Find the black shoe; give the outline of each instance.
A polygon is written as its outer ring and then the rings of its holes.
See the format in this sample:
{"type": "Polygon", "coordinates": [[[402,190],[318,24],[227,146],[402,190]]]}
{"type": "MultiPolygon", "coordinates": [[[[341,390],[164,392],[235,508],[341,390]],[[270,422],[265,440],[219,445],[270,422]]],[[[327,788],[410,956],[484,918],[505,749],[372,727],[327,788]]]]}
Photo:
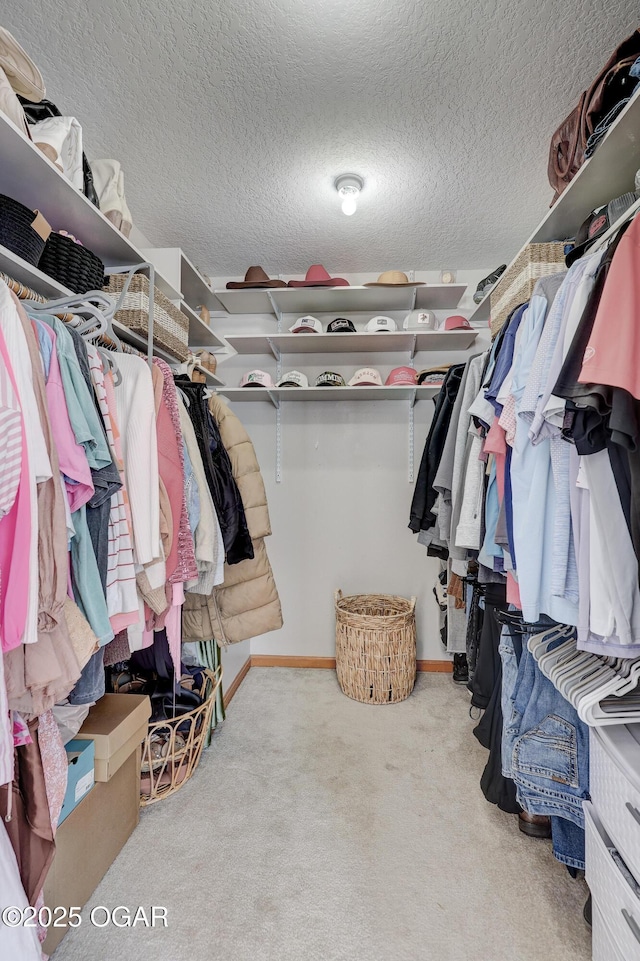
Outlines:
{"type": "Polygon", "coordinates": [[[469,680],[468,664],[466,654],[462,653],[458,654],[454,654],[453,665],[453,679],[454,683],[463,684],[467,684],[469,680]]]}
{"type": "Polygon", "coordinates": [[[507,265],[503,264],[484,279],[480,281],[474,294],[473,299],[476,304],[479,304],[489,292],[489,291],[497,282],[506,269],[507,265]]]}

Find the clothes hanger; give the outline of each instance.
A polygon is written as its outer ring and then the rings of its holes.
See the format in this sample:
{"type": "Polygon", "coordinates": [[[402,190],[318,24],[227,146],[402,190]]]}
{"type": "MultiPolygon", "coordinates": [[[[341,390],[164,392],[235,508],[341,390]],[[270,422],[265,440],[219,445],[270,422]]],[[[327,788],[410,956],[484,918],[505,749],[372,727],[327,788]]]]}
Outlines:
{"type": "Polygon", "coordinates": [[[122,382],[122,375],[118,366],[114,359],[112,352],[105,348],[96,345],[96,348],[103,362],[110,371],[113,379],[114,388],[120,386],[122,382]]]}

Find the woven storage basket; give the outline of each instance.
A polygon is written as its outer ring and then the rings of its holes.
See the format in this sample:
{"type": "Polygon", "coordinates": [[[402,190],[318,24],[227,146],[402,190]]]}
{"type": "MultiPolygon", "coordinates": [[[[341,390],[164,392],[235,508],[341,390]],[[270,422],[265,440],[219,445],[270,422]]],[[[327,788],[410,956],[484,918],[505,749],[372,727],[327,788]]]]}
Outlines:
{"type": "MultiPolygon", "coordinates": [[[[185,362],[189,353],[188,346],[189,319],[156,288],[154,290],[154,343],[162,348],[178,360],[185,362]]],[[[115,319],[134,332],[147,338],[149,321],[149,279],[143,275],[135,274],[132,279],[121,308],[115,315],[115,319]]],[[[108,284],[105,289],[108,293],[116,296],[120,294],[125,284],[126,275],[111,275],[106,278],[108,284]]]]}
{"type": "Polygon", "coordinates": [[[341,590],[335,593],[336,623],[336,668],[338,680],[343,693],[358,701],[374,704],[396,703],[405,699],[411,694],[416,679],[416,648],[415,597],[410,600],[393,595],[355,595],[343,597],[341,590]]]}
{"type": "Polygon", "coordinates": [[[45,247],[47,232],[50,232],[50,226],[38,211],[34,211],[9,197],[0,194],[0,244],[7,248],[32,265],[37,265],[45,247]],[[34,223],[39,229],[34,229],[34,223]]]}
{"type": "Polygon", "coordinates": [[[529,244],[502,276],[490,295],[491,317],[491,331],[494,336],[501,328],[513,310],[520,305],[527,302],[530,298],[536,283],[541,278],[555,274],[566,269],[564,247],[562,242],[529,244]]]}
{"type": "Polygon", "coordinates": [[[222,665],[214,671],[203,670],[205,681],[200,693],[204,698],[203,703],[192,711],[168,720],[160,720],[149,725],[148,733],[142,747],[141,774],[141,806],[148,806],[176,792],[193,774],[199,763],[203,749],[209,741],[213,708],[222,679],[222,665]],[[153,737],[165,740],[164,755],[160,760],[154,756],[152,750],[153,737]]]}
{"type": "Polygon", "coordinates": [[[53,231],[47,240],[38,265],[43,272],[76,293],[85,293],[92,290],[100,290],[104,282],[104,264],[92,251],[69,238],[53,231]]]}

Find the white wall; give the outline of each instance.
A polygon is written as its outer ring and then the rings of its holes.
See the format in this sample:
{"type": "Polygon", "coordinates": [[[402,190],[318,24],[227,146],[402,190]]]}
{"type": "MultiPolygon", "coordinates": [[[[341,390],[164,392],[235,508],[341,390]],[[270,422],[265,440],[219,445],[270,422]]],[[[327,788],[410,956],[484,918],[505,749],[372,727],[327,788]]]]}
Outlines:
{"type": "MultiPolygon", "coordinates": [[[[262,403],[239,403],[232,406],[253,439],[267,489],[273,533],[266,541],[282,603],[285,623],[282,630],[251,640],[251,653],[267,654],[333,656],[335,647],[334,591],[339,588],[345,593],[381,592],[417,596],[418,658],[432,659],[447,658],[439,639],[437,608],[432,593],[438,562],[430,558],[407,527],[413,487],[408,481],[408,402],[342,402],[330,403],[286,403],[282,405],[282,483],[275,483],[275,408],[262,403]]],[[[305,371],[310,379],[327,368],[348,376],[358,367],[370,364],[380,369],[383,376],[408,360],[400,354],[335,355],[283,357],[283,370],[296,368],[305,371]]],[[[243,371],[258,367],[275,375],[275,360],[266,357],[236,355],[220,364],[219,375],[229,386],[237,386],[243,371]]],[[[276,332],[275,317],[215,317],[214,324],[220,333],[276,332]]],[[[425,400],[415,405],[415,469],[416,475],[433,410],[433,401],[425,400]]],[[[466,359],[467,352],[417,354],[415,368],[466,359]]],[[[471,296],[477,283],[488,271],[458,272],[458,282],[469,282],[470,289],[458,312],[468,315],[473,307],[471,296]]],[[[235,664],[239,668],[247,656],[225,651],[226,686],[235,664]]],[[[487,328],[481,330],[474,352],[489,341],[487,328]]],[[[415,279],[438,281],[440,277],[419,273],[415,279]]],[[[351,315],[359,327],[369,318],[351,315]]],[[[333,318],[322,315],[324,323],[333,318]]]]}
{"type": "Polygon", "coordinates": [[[248,640],[222,649],[221,658],[223,669],[223,689],[226,692],[250,656],[250,641],[248,640]]]}

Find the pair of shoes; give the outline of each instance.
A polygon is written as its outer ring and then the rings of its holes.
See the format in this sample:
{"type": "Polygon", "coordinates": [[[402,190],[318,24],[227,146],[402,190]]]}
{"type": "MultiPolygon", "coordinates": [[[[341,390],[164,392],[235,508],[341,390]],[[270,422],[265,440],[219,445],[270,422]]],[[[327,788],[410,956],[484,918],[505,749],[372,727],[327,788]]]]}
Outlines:
{"type": "Polygon", "coordinates": [[[473,299],[476,304],[479,304],[489,292],[490,290],[497,282],[506,269],[507,265],[503,264],[485,278],[479,282],[476,291],[473,296],[473,299]]]}
{"type": "Polygon", "coordinates": [[[459,684],[467,684],[469,680],[469,675],[467,657],[463,652],[458,654],[454,654],[453,665],[453,682],[459,684]]]}
{"type": "Polygon", "coordinates": [[[551,838],[551,822],[549,816],[531,814],[525,811],[521,811],[519,815],[519,827],[520,831],[530,837],[540,839],[547,839],[551,838]]]}

